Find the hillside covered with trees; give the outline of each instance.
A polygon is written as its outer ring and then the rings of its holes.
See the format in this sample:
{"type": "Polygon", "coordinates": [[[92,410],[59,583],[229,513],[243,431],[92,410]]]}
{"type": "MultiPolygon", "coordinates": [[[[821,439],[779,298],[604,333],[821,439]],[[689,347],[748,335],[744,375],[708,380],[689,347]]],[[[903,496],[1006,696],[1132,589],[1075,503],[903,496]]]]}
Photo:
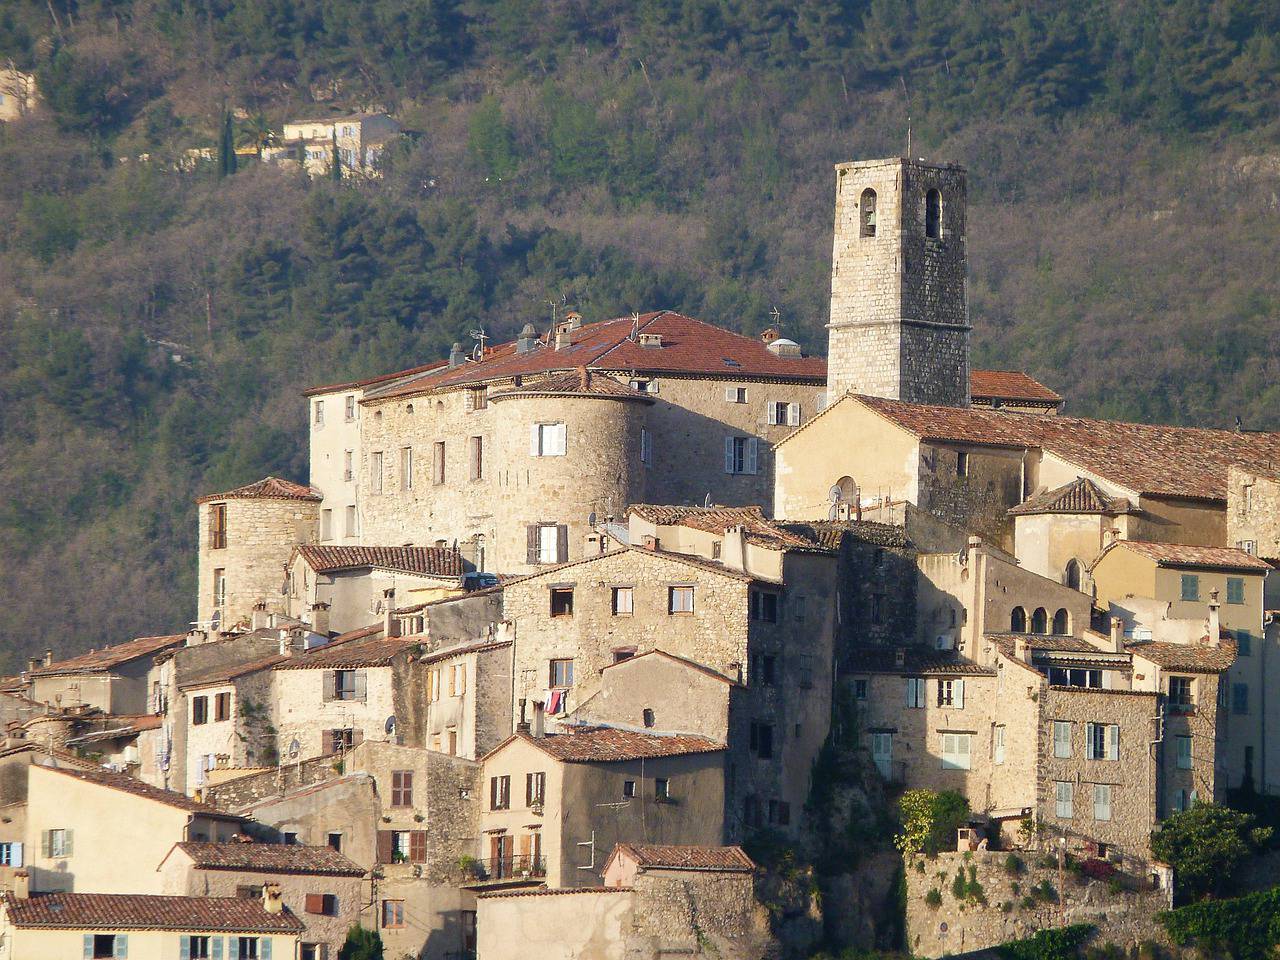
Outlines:
{"type": "Polygon", "coordinates": [[[29,649],[69,650],[183,628],[195,611],[195,495],[273,474],[306,479],[304,386],[424,363],[479,327],[503,339],[530,321],[546,326],[552,301],[575,307],[589,320],[665,306],[753,334],[779,309],[786,333],[816,352],[824,349],[835,162],[905,152],[958,161],[970,168],[971,301],[977,363],[1024,369],[1067,395],[1069,413],[1220,426],[1280,426],[1280,7],[1265,0],[971,0],[644,0],[640,3],[418,0],[12,0],[0,7],[0,59],[36,73],[43,110],[0,129],[0,537],[0,649],[12,670],[29,649]],[[290,119],[385,108],[419,135],[389,156],[381,183],[313,181],[245,159],[230,177],[210,163],[181,173],[175,163],[190,147],[216,147],[227,114],[243,144],[290,119]]]}

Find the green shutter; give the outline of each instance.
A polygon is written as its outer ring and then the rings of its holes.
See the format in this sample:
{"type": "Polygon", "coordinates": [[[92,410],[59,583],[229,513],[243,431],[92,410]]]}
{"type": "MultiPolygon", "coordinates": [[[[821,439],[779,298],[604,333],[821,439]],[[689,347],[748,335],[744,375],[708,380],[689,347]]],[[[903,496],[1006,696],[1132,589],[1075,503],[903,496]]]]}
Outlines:
{"type": "Polygon", "coordinates": [[[262,937],[259,942],[259,960],[271,960],[272,955],[271,950],[272,942],[272,938],[268,937],[262,937]]]}
{"type": "Polygon", "coordinates": [[[214,936],[210,938],[211,944],[211,960],[222,960],[223,954],[223,937],[219,936],[214,936]]]}
{"type": "Polygon", "coordinates": [[[116,934],[114,937],[114,957],[117,960],[127,960],[128,956],[128,937],[124,934],[116,934]]]}
{"type": "Polygon", "coordinates": [[[94,949],[94,935],[86,933],[83,937],[83,956],[84,960],[92,960],[94,949]]]}
{"type": "Polygon", "coordinates": [[[235,936],[231,936],[227,938],[228,950],[228,960],[239,960],[239,938],[235,936]]]}
{"type": "Polygon", "coordinates": [[[45,830],[41,832],[41,854],[42,858],[50,858],[51,854],[51,830],[45,830]]]}
{"type": "Polygon", "coordinates": [[[191,950],[191,937],[187,935],[180,935],[180,945],[179,960],[190,960],[191,950]]]}

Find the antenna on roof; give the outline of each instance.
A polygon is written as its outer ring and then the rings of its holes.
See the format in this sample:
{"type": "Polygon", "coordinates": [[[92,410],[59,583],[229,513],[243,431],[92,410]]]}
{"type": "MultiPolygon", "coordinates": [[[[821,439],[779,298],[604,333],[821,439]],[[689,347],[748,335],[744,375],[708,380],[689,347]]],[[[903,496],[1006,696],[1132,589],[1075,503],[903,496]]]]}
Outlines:
{"type": "Polygon", "coordinates": [[[469,336],[478,342],[473,354],[473,358],[478,360],[483,359],[485,350],[485,342],[489,337],[482,326],[477,330],[470,331],[469,336]]]}
{"type": "Polygon", "coordinates": [[[632,311],[632,327],[630,337],[632,341],[638,341],[640,324],[638,312],[632,311]]]}
{"type": "Polygon", "coordinates": [[[780,311],[775,305],[769,312],[769,316],[773,319],[773,326],[777,329],[781,328],[780,311]]]}
{"type": "Polygon", "coordinates": [[[709,491],[704,498],[704,508],[709,508],[713,505],[712,500],[711,494],[709,491]]]}

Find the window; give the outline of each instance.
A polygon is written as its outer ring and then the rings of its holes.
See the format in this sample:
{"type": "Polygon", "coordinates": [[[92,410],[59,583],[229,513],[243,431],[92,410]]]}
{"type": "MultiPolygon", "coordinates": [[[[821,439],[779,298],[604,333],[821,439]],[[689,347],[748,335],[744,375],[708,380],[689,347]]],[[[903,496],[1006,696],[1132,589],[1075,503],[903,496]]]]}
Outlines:
{"type": "Polygon", "coordinates": [[[197,696],[192,699],[192,725],[202,725],[208,722],[208,698],[205,696],[197,696]]]}
{"type": "MultiPolygon", "coordinates": [[[[179,938],[185,950],[180,950],[180,956],[188,956],[193,960],[212,960],[211,943],[213,938],[209,936],[184,936],[179,938]]],[[[221,946],[221,940],[218,945],[221,946]]]]}
{"type": "Polygon", "coordinates": [[[332,671],[332,696],[328,699],[337,700],[364,700],[366,695],[366,677],[365,672],[351,669],[332,671]]]}
{"type": "Polygon", "coordinates": [[[996,725],[993,730],[993,764],[1000,765],[1005,762],[1006,727],[1003,725],[996,725]]]}
{"type": "Polygon", "coordinates": [[[326,742],[329,754],[343,753],[352,749],[358,741],[356,731],[352,728],[340,728],[327,731],[326,742]]]}
{"type": "Polygon", "coordinates": [[[320,538],[323,542],[333,538],[332,528],[332,510],[327,508],[321,510],[320,519],[320,538]]]}
{"type": "Polygon", "coordinates": [[[469,479],[474,481],[483,479],[484,464],[483,445],[483,436],[472,436],[469,440],[469,479]]]}
{"type": "Polygon", "coordinates": [[[561,524],[534,524],[527,528],[528,540],[527,563],[532,564],[553,564],[567,561],[568,539],[568,526],[561,524]]]}
{"type": "Polygon", "coordinates": [[[623,799],[633,799],[636,795],[636,780],[624,780],[622,793],[623,799]]]}
{"type": "Polygon", "coordinates": [[[1191,805],[1191,801],[1188,792],[1184,789],[1180,789],[1174,792],[1173,799],[1173,806],[1174,812],[1182,812],[1188,809],[1191,805]]]}
{"type": "Polygon", "coordinates": [[[750,679],[752,684],[758,685],[771,686],[775,683],[776,673],[776,657],[772,655],[753,654],[750,663],[750,679]]]}
{"type": "Polygon", "coordinates": [[[545,801],[545,772],[540,772],[526,774],[526,807],[542,806],[545,801]]]}
{"type": "Polygon", "coordinates": [[[775,593],[767,591],[753,590],[750,595],[750,619],[763,622],[776,623],[778,619],[779,596],[775,593]]]}
{"type": "Polygon", "coordinates": [[[924,678],[907,678],[906,683],[906,706],[909,708],[923,708],[925,705],[925,684],[926,682],[924,678]]]}
{"type": "Polygon", "coordinates": [[[568,657],[564,659],[551,659],[550,664],[550,686],[554,688],[567,688],[572,686],[574,681],[574,661],[568,657]]]}
{"type": "Polygon", "coordinates": [[[1093,816],[1096,821],[1109,821],[1113,818],[1111,812],[1112,796],[1112,787],[1108,784],[1093,784],[1093,816]]]}
{"type": "Polygon", "coordinates": [[[739,474],[754,475],[758,473],[758,440],[754,437],[740,437],[730,436],[725,439],[725,473],[730,474],[739,474]]]}
{"type": "Polygon", "coordinates": [[[1011,632],[1022,633],[1027,631],[1027,619],[1025,610],[1021,606],[1017,606],[1012,609],[1010,620],[1010,626],[1011,632]]]}
{"type": "Polygon", "coordinates": [[[1192,574],[1181,574],[1181,600],[1186,601],[1197,601],[1200,599],[1199,590],[1199,576],[1192,574]]]}
{"type": "Polygon", "coordinates": [[[648,429],[642,427],[640,433],[640,461],[645,464],[651,464],[653,459],[652,439],[652,435],[648,429]]]}
{"type": "Polygon", "coordinates": [[[24,865],[23,854],[23,844],[20,842],[0,842],[0,866],[13,867],[20,867],[24,865]]]}
{"type": "Polygon", "coordinates": [[[1246,657],[1251,656],[1251,636],[1248,631],[1242,630],[1236,632],[1235,637],[1238,655],[1242,657],[1246,657]]]}
{"type": "Polygon", "coordinates": [[[1031,617],[1031,623],[1030,632],[1034,634],[1046,634],[1048,627],[1048,620],[1047,611],[1043,608],[1036,608],[1031,617]]]}
{"type": "Polygon", "coordinates": [[[1059,636],[1066,636],[1070,634],[1069,612],[1064,608],[1061,608],[1055,612],[1052,623],[1052,634],[1059,636]]]}
{"type": "Polygon", "coordinates": [[[555,617],[563,617],[572,616],[574,601],[574,588],[551,588],[550,593],[550,616],[555,617]]]}
{"type": "Polygon", "coordinates": [[[748,401],[748,388],[740,386],[733,386],[725,388],[725,397],[728,402],[740,404],[746,404],[748,401]]]}
{"type": "Polygon", "coordinates": [[[1052,721],[1053,747],[1053,757],[1058,758],[1070,758],[1072,754],[1072,723],[1068,721],[1052,721]]]}
{"type": "Polygon", "coordinates": [[[326,837],[326,845],[336,852],[342,852],[343,840],[343,835],[339,832],[329,832],[326,837]]]}
{"type": "Polygon", "coordinates": [[[881,776],[886,780],[890,780],[892,776],[892,732],[872,732],[872,753],[873,761],[881,776]]]}
{"type": "Polygon", "coordinates": [[[868,686],[868,680],[864,678],[854,679],[854,696],[856,700],[863,701],[867,700],[868,686]]]}
{"type": "Polygon", "coordinates": [[[1072,819],[1074,815],[1074,784],[1069,781],[1055,781],[1055,816],[1061,819],[1072,819]]]}
{"type": "Polygon", "coordinates": [[[927,191],[925,199],[925,234],[928,239],[940,239],[941,211],[941,194],[936,188],[932,188],[927,191]]]}
{"type": "Polygon", "coordinates": [[[345,528],[344,532],[346,537],[353,537],[357,536],[357,514],[355,505],[347,505],[345,508],[345,528]]]}
{"type": "Polygon", "coordinates": [[[399,465],[399,480],[401,490],[411,490],[413,487],[413,463],[412,448],[408,446],[400,448],[399,465]]]}
{"type": "Polygon", "coordinates": [[[1176,765],[1178,769],[1193,769],[1193,738],[1188,735],[1179,735],[1175,738],[1175,745],[1176,765]]]}
{"type": "Polygon", "coordinates": [[[668,614],[673,615],[691,615],[694,611],[694,586],[671,586],[668,590],[668,614]]]}
{"type": "Polygon", "coordinates": [[[391,803],[392,807],[408,807],[413,805],[413,771],[409,770],[392,770],[391,803]]]}
{"type": "Polygon", "coordinates": [[[759,757],[765,759],[771,758],[773,754],[773,725],[751,720],[749,736],[749,749],[759,757]]]}
{"type": "Polygon", "coordinates": [[[1256,540],[1242,540],[1237,542],[1237,548],[1251,555],[1256,555],[1257,551],[1257,544],[1256,540]]]}
{"type": "Polygon", "coordinates": [[[650,729],[654,727],[656,723],[656,718],[654,710],[647,707],[642,709],[642,722],[644,727],[650,729]]]}
{"type": "Polygon", "coordinates": [[[1086,723],[1086,759],[1115,761],[1119,761],[1119,726],[1115,724],[1086,723]]]}
{"type": "Polygon", "coordinates": [[[219,611],[225,606],[227,591],[226,573],[224,568],[216,568],[213,573],[213,604],[219,611]]]}
{"type": "Polygon", "coordinates": [[[381,924],[382,928],[402,928],[404,924],[404,900],[382,900],[381,924]]]}
{"type": "Polygon", "coordinates": [[[127,956],[127,939],[126,935],[100,934],[85,934],[85,957],[98,958],[111,958],[127,956]]]}
{"type": "Polygon", "coordinates": [[[225,503],[211,504],[209,518],[210,522],[209,545],[210,549],[224,549],[227,545],[227,516],[225,503]]]}
{"type": "Polygon", "coordinates": [[[942,679],[937,682],[937,705],[961,709],[964,705],[964,681],[960,679],[942,679]]]}
{"type": "Polygon", "coordinates": [[[324,424],[324,400],[316,400],[314,406],[314,425],[321,428],[324,424]]]}
{"type": "Polygon", "coordinates": [[[532,426],[531,434],[530,455],[537,457],[564,456],[566,452],[566,425],[562,422],[556,423],[539,423],[532,426]]]}
{"type": "Polygon", "coordinates": [[[768,405],[768,423],[772,425],[783,425],[798,426],[800,421],[800,406],[797,402],[771,401],[768,405]]]}
{"type": "Polygon", "coordinates": [[[964,451],[959,451],[956,457],[956,477],[967,477],[969,474],[969,454],[964,451]]]}
{"type": "Polygon", "coordinates": [[[231,718],[231,693],[226,692],[216,694],[214,701],[214,721],[225,721],[231,718]]]}
{"type": "Polygon", "coordinates": [[[283,844],[286,845],[298,845],[298,836],[296,832],[291,832],[287,831],[282,834],[283,844]]]}
{"type": "Polygon", "coordinates": [[[345,398],[345,420],[350,423],[356,419],[356,396],[350,395],[345,398]]]}
{"type": "Polygon", "coordinates": [[[1078,560],[1072,559],[1067,565],[1065,570],[1064,583],[1070,588],[1078,591],[1081,590],[1083,579],[1083,573],[1082,566],[1078,560]]]}
{"type": "Polygon", "coordinates": [[[944,733],[941,735],[942,747],[941,768],[945,770],[969,770],[971,766],[971,733],[944,733]]]}
{"type": "Polygon", "coordinates": [[[669,802],[672,798],[670,790],[670,782],[668,778],[655,778],[655,800],[658,802],[669,802]]]}
{"type": "Polygon", "coordinates": [[[491,776],[490,783],[490,810],[505,810],[510,808],[510,776],[491,776]]]}
{"type": "Polygon", "coordinates": [[[869,188],[864,190],[861,196],[859,206],[859,234],[861,238],[874,238],[876,234],[877,220],[876,203],[877,199],[876,192],[869,188]]]}
{"type": "Polygon", "coordinates": [[[1230,604],[1244,604],[1245,600],[1244,579],[1239,577],[1228,577],[1226,581],[1226,602],[1230,604]]]}
{"type": "Polygon", "coordinates": [[[633,587],[628,586],[612,587],[611,609],[613,616],[631,616],[634,611],[633,587]]]}
{"type": "Polygon", "coordinates": [[[1234,683],[1232,686],[1232,714],[1247,715],[1249,712],[1249,689],[1247,683],[1234,683]]]}
{"type": "Polygon", "coordinates": [[[468,409],[475,411],[486,409],[488,405],[487,386],[480,386],[468,390],[467,396],[468,404],[468,409]]]}
{"type": "Polygon", "coordinates": [[[383,453],[380,451],[371,452],[370,467],[370,475],[372,493],[379,494],[383,492],[383,453]]]}
{"type": "Polygon", "coordinates": [[[305,913],[324,916],[336,916],[338,912],[338,898],[335,894],[315,893],[305,894],[304,907],[305,913]]]}
{"type": "Polygon", "coordinates": [[[1176,713],[1190,713],[1194,708],[1194,700],[1192,682],[1191,678],[1183,677],[1171,677],[1169,681],[1169,697],[1170,709],[1176,713]]]}
{"type": "Polygon", "coordinates": [[[327,944],[317,943],[300,943],[300,949],[299,960],[328,960],[327,944]]]}
{"type": "Polygon", "coordinates": [[[54,858],[71,857],[73,849],[73,830],[58,828],[42,831],[42,855],[47,858],[54,858]]]}

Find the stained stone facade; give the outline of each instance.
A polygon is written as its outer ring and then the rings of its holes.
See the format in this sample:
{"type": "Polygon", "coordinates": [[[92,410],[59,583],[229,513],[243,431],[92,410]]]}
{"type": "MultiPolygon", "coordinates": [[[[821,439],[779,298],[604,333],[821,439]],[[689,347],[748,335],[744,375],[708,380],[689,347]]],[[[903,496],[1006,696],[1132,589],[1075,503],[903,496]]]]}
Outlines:
{"type": "Polygon", "coordinates": [[[967,406],[969,399],[969,327],[966,281],[966,175],[962,167],[893,159],[838,164],[828,364],[829,397],[849,391],[914,402],[967,406]]]}

